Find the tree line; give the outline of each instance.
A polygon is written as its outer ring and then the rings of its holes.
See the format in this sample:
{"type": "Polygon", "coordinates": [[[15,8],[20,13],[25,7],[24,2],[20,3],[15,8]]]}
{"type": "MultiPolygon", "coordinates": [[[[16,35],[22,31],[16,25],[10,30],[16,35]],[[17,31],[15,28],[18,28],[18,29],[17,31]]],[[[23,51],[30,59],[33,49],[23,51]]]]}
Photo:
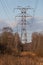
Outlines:
{"type": "Polygon", "coordinates": [[[7,53],[7,52],[11,54],[13,51],[18,52],[22,51],[22,45],[20,37],[18,33],[16,32],[17,33],[13,33],[13,30],[9,27],[4,27],[2,30],[1,34],[0,32],[0,53],[7,53]]]}

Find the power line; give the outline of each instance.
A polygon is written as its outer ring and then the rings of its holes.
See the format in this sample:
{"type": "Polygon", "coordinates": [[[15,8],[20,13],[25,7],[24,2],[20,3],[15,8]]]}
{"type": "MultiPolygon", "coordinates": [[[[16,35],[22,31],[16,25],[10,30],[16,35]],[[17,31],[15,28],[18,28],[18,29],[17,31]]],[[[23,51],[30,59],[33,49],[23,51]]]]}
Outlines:
{"type": "Polygon", "coordinates": [[[4,12],[5,12],[5,11],[2,1],[0,0],[0,2],[3,8],[4,12]]]}
{"type": "Polygon", "coordinates": [[[4,3],[6,4],[4,4],[7,10],[9,16],[10,11],[9,13],[9,10],[6,0],[4,0],[4,3]]]}
{"type": "Polygon", "coordinates": [[[8,13],[9,11],[8,10],[8,6],[6,0],[4,0],[4,4],[7,10],[8,13]]]}
{"type": "Polygon", "coordinates": [[[6,5],[5,4],[3,5],[3,1],[1,0],[0,1],[4,11],[8,18],[9,21],[9,16],[7,12],[9,11],[5,10],[6,5]],[[5,5],[5,8],[4,6],[5,5]]]}
{"type": "Polygon", "coordinates": [[[31,20],[32,20],[32,23],[34,21],[35,13],[37,9],[39,0],[36,0],[35,2],[35,6],[33,10],[33,16],[31,20]]]}
{"type": "Polygon", "coordinates": [[[35,16],[36,8],[37,10],[39,0],[36,0],[35,2],[35,6],[33,12],[33,16],[35,16]]]}

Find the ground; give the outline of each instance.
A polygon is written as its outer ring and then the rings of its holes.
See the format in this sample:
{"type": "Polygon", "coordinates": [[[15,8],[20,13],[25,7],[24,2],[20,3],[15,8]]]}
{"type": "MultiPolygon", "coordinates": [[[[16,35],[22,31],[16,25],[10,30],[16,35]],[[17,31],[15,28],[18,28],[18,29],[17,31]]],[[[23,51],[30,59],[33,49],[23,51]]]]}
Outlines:
{"type": "Polygon", "coordinates": [[[4,54],[4,55],[3,54],[0,54],[0,65],[43,65],[43,64],[40,63],[43,63],[43,58],[39,57],[35,55],[32,56],[30,54],[28,54],[28,52],[27,53],[26,52],[22,52],[19,57],[19,55],[18,56],[14,56],[14,55],[8,55],[8,54],[4,54]],[[25,54],[26,53],[26,54],[25,54]]]}

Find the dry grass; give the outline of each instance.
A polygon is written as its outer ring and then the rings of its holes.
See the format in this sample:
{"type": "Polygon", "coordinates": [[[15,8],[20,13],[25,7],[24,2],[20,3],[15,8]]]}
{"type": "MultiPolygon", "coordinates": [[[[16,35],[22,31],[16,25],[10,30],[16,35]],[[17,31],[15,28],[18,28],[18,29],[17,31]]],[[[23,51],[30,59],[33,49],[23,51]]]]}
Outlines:
{"type": "Polygon", "coordinates": [[[27,57],[27,54],[30,54],[29,52],[25,53],[27,52],[23,52],[19,55],[25,55],[23,56],[15,56],[6,54],[2,55],[0,55],[0,65],[31,65],[36,64],[37,60],[37,59],[36,55],[35,57],[29,57],[29,55],[27,57]]]}

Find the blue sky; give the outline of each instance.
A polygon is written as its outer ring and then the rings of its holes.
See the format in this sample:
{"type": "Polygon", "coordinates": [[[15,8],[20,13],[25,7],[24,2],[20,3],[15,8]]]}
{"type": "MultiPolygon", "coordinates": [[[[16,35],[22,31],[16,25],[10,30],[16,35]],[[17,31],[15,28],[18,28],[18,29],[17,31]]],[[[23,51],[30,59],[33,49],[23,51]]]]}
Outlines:
{"type": "MultiPolygon", "coordinates": [[[[17,8],[17,6],[21,6],[21,7],[28,7],[29,6],[32,7],[33,9],[35,9],[35,17],[34,17],[34,21],[33,22],[31,21],[32,23],[27,27],[28,28],[28,33],[30,34],[28,36],[31,38],[31,34],[32,34],[32,32],[36,31],[35,32],[37,31],[40,32],[40,31],[43,31],[43,0],[0,0],[0,28],[4,27],[4,26],[9,26],[12,27],[14,31],[17,31],[17,24],[18,24],[18,20],[15,19],[15,16],[18,15],[20,13],[16,10],[14,8],[17,8]],[[29,28],[28,27],[29,27],[29,28]]],[[[33,16],[33,10],[30,11],[29,9],[28,14],[30,13],[33,16]]]]}

